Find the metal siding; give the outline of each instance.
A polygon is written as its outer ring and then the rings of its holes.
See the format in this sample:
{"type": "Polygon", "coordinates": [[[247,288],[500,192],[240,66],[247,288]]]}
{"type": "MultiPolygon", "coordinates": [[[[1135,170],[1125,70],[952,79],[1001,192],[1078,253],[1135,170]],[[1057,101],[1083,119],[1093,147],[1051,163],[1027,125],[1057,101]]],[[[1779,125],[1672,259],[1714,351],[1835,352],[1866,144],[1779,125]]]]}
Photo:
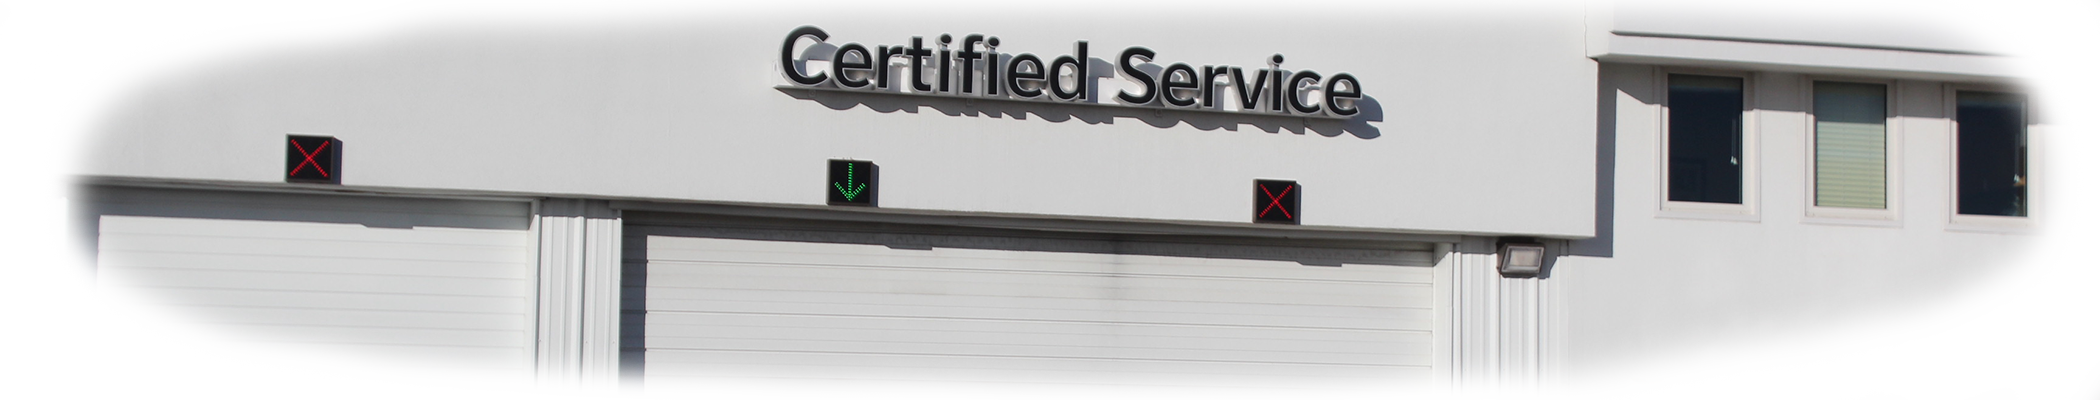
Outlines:
{"type": "Polygon", "coordinates": [[[529,371],[532,366],[535,255],[530,231],[522,228],[529,209],[524,203],[367,197],[129,189],[108,189],[98,193],[98,280],[105,286],[121,289],[244,340],[324,348],[387,361],[434,361],[487,369],[529,371]]]}
{"type": "MultiPolygon", "coordinates": [[[[694,231],[631,225],[627,232],[628,308],[644,313],[645,325],[624,324],[628,358],[646,358],[642,373],[651,386],[752,378],[925,380],[1021,383],[1303,385],[1315,382],[1430,383],[1434,327],[1432,257],[1426,246],[1403,246],[1381,265],[1316,266],[1284,261],[1105,253],[935,247],[919,249],[867,244],[806,242],[810,232],[782,232],[780,241],[691,237],[694,231]]],[[[967,243],[1011,242],[1013,248],[1045,248],[1024,238],[958,238],[967,243]]],[[[1346,252],[1352,249],[1287,248],[1275,251],[1346,252]]],[[[1111,248],[1140,248],[1142,243],[1117,243],[1111,248]]],[[[818,236],[836,238],[850,233],[826,232],[818,236]]]]}

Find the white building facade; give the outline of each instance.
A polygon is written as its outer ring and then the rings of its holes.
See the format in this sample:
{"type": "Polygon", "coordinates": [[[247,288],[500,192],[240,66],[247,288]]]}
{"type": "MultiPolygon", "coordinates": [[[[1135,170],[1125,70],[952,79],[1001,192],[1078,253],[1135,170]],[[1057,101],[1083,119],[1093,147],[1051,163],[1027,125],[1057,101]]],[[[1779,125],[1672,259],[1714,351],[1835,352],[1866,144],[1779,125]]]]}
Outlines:
{"type": "Polygon", "coordinates": [[[742,380],[955,382],[1296,387],[1345,382],[1430,387],[1536,386],[1696,345],[1809,328],[1958,290],[2012,248],[2047,217],[2048,172],[2038,169],[2049,131],[1997,54],[1919,28],[1817,29],[1654,9],[1572,5],[1493,13],[1389,9],[1274,27],[1067,12],[1020,18],[869,18],[849,14],[702,16],[615,27],[505,27],[420,31],[351,46],[312,49],[209,68],[150,88],[112,113],[81,172],[81,213],[101,281],[257,338],[580,382],[629,381],[656,389],[742,380]],[[1544,248],[1529,264],[1506,250],[1544,248]]]}

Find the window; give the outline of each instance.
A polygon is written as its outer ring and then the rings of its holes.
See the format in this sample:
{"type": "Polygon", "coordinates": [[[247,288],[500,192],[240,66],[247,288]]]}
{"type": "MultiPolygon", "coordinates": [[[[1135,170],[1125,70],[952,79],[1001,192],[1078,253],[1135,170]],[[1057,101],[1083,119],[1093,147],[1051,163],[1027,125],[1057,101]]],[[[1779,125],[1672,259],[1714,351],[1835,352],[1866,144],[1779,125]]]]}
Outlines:
{"type": "Polygon", "coordinates": [[[1818,81],[1813,83],[1813,205],[1817,207],[1876,210],[1889,210],[1890,142],[1888,132],[1888,86],[1884,84],[1818,81]]]}
{"type": "Polygon", "coordinates": [[[1744,79],[1735,77],[1678,74],[1669,74],[1667,86],[1667,200],[1673,202],[1744,204],[1745,192],[1744,79]]]}
{"type": "Polygon", "coordinates": [[[2027,155],[2026,108],[2024,96],[2009,93],[1980,91],[1956,91],[1956,199],[1958,214],[2021,217],[2028,216],[2026,159],[2027,155]]]}

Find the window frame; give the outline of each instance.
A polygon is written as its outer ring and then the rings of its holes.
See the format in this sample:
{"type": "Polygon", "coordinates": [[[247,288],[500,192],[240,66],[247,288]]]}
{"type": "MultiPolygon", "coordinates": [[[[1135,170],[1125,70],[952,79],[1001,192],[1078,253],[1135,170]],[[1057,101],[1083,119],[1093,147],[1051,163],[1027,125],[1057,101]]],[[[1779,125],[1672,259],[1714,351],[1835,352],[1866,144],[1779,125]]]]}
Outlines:
{"type": "Polygon", "coordinates": [[[1804,149],[1804,221],[1813,222],[1858,224],[1864,222],[1876,225],[1899,226],[1902,206],[1902,136],[1901,119],[1897,113],[1902,92],[1899,80],[1817,75],[1809,75],[1802,78],[1805,132],[1804,149]],[[1879,84],[1885,86],[1884,153],[1884,209],[1870,209],[1820,206],[1816,203],[1818,195],[1817,116],[1815,112],[1815,84],[1819,82],[1879,84]]]}
{"type": "Polygon", "coordinates": [[[2044,180],[2036,166],[2043,165],[2035,148],[2041,148],[2040,132],[2033,92],[2005,84],[1950,83],[1943,85],[1942,100],[1947,131],[1947,174],[1946,209],[1949,230],[1989,232],[2026,232],[2036,227],[2036,221],[2044,212],[2040,199],[2044,180]],[[1958,94],[1963,91],[1988,92],[2015,94],[2023,97],[2022,131],[2026,142],[2025,191],[2025,216],[1972,215],[1960,213],[1960,143],[1958,94]]]}
{"type": "Polygon", "coordinates": [[[1730,220],[1753,222],[1759,221],[1761,152],[1758,124],[1757,85],[1760,81],[1756,73],[1749,71],[1672,67],[1658,67],[1655,72],[1656,97],[1662,102],[1658,118],[1657,163],[1659,217],[1730,220]],[[1743,80],[1742,118],[1741,203],[1735,204],[1670,200],[1670,121],[1672,108],[1669,83],[1671,75],[1693,75],[1734,78],[1743,80]]]}

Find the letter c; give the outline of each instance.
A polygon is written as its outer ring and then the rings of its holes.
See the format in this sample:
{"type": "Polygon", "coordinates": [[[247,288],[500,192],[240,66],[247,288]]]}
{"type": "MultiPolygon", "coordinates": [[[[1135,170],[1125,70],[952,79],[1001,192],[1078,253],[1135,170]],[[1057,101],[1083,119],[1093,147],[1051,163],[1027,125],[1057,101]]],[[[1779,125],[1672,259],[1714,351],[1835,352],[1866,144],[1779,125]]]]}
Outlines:
{"type": "Polygon", "coordinates": [[[814,36],[819,43],[827,40],[829,35],[821,29],[814,26],[801,26],[791,31],[784,42],[781,51],[781,69],[785,76],[795,83],[807,86],[812,86],[821,84],[829,78],[824,73],[820,72],[807,76],[801,74],[795,67],[794,46],[799,39],[806,36],[814,36]]]}

